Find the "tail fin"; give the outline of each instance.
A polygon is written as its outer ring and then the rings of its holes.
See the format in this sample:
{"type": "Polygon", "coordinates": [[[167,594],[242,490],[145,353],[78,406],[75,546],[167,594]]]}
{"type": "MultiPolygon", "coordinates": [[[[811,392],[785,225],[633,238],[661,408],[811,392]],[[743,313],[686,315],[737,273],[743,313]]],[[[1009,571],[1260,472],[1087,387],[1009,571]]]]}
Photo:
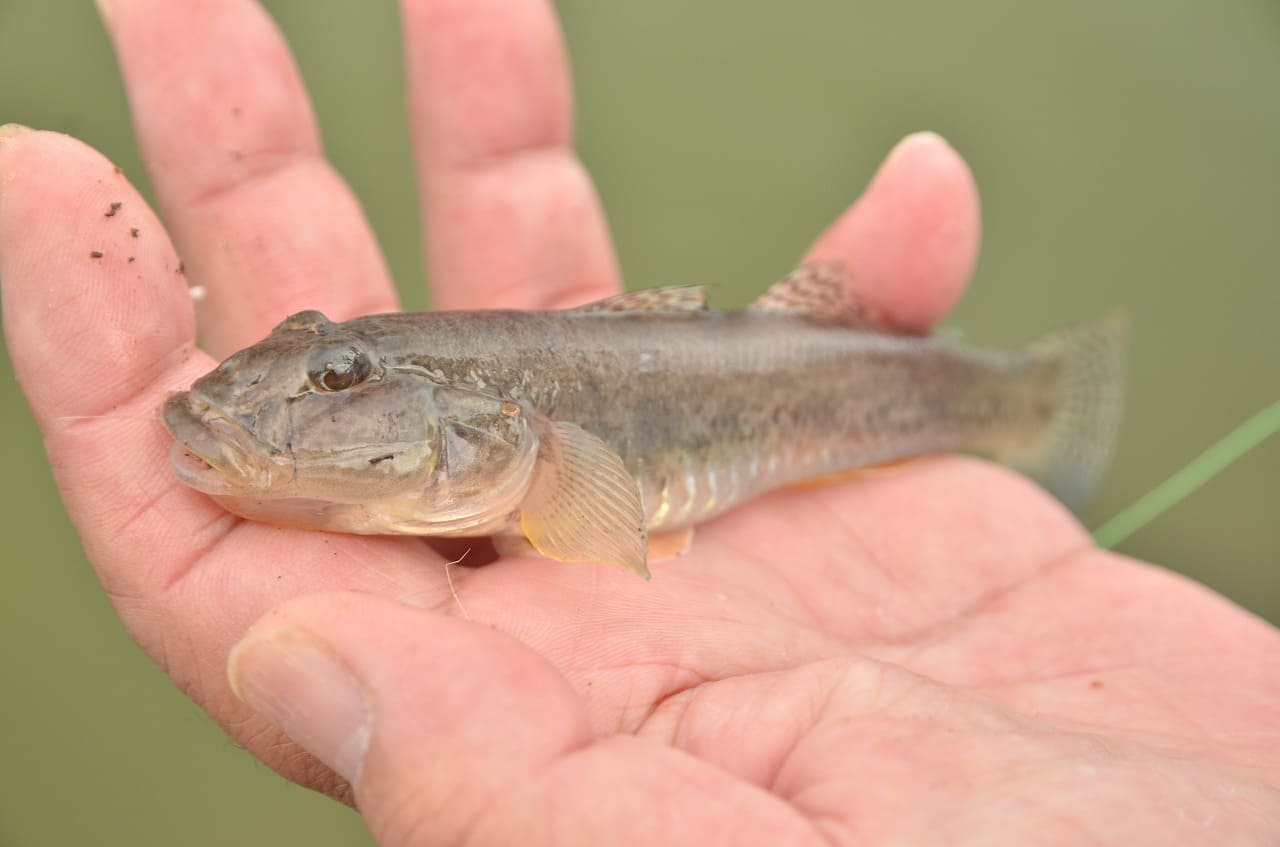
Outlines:
{"type": "Polygon", "coordinates": [[[1122,415],[1127,319],[1123,313],[1115,312],[1097,321],[1050,334],[1030,347],[1032,355],[1062,362],[1063,368],[1055,412],[1043,437],[1031,448],[1005,458],[1008,463],[1036,479],[1069,508],[1077,512],[1084,506],[1111,458],[1122,415]]]}

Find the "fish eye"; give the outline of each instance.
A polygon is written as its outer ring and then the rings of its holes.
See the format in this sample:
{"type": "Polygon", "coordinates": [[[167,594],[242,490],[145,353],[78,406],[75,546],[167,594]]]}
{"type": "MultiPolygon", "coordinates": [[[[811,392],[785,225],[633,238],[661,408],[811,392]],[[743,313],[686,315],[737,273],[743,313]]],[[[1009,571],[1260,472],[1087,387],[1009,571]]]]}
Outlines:
{"type": "Polygon", "coordinates": [[[308,371],[308,376],[313,386],[322,391],[331,392],[343,391],[363,382],[369,377],[372,369],[368,357],[361,351],[352,347],[332,347],[319,349],[312,356],[308,371]]]}

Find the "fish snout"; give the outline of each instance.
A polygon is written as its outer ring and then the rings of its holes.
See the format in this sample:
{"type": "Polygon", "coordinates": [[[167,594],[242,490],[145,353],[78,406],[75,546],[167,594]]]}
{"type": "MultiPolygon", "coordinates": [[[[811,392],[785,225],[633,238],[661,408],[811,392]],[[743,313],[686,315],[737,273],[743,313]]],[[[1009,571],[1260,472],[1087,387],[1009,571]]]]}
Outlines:
{"type": "Polygon", "coordinates": [[[262,491],[280,483],[282,474],[257,440],[238,422],[191,391],[181,391],[168,395],[161,409],[162,420],[175,441],[170,451],[170,462],[176,474],[185,484],[210,494],[248,493],[246,489],[262,491]]]}

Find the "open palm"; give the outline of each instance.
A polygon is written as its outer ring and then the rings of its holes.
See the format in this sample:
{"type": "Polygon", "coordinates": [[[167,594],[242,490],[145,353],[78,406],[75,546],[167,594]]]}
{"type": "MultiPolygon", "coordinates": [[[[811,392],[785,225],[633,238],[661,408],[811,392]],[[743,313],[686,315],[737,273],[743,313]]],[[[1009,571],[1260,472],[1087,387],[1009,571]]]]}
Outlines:
{"type": "MultiPolygon", "coordinates": [[[[8,130],[0,141],[0,262],[6,335],[66,504],[123,622],[178,684],[253,753],[295,781],[356,802],[381,843],[905,843],[1272,843],[1280,827],[1280,636],[1216,595],[1161,570],[1094,549],[1079,524],[1032,484],[1005,470],[959,457],[930,457],[847,482],[782,490],[700,528],[689,556],[655,565],[652,584],[607,568],[511,557],[477,569],[452,567],[421,540],[299,533],[241,521],[177,482],[167,467],[168,437],[153,412],[163,399],[297,309],[320,308],[335,320],[397,308],[392,286],[361,211],[322,156],[307,100],[280,36],[250,0],[100,0],[122,64],[140,141],[166,220],[167,232],[112,165],[70,137],[8,130]],[[357,680],[372,715],[372,737],[345,746],[324,734],[325,699],[268,703],[262,678],[241,678],[241,692],[293,737],[244,704],[226,681],[228,654],[252,627],[243,656],[264,644],[300,641],[329,654],[357,680]],[[177,256],[209,296],[193,310],[177,256]],[[194,348],[197,317],[207,354],[194,348]]],[[[550,5],[542,0],[404,0],[410,101],[435,302],[439,308],[563,307],[615,292],[621,281],[590,181],[572,153],[566,64],[550,5]]],[[[818,239],[808,258],[842,259],[858,270],[859,295],[892,322],[925,329],[958,297],[976,256],[978,203],[967,168],[939,138],[921,134],[898,146],[861,200],[818,239]]]]}

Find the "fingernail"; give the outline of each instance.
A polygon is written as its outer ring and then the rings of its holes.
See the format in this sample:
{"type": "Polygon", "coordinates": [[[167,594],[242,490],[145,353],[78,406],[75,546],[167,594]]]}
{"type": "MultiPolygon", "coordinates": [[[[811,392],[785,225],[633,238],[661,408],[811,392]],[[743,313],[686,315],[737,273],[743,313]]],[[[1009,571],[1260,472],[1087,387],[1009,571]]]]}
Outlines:
{"type": "Polygon", "coordinates": [[[98,10],[99,15],[108,26],[111,21],[111,17],[113,10],[111,0],[94,0],[94,3],[98,10]]]}
{"type": "Polygon", "coordinates": [[[354,785],[367,750],[372,728],[372,717],[366,692],[347,666],[322,643],[301,630],[287,627],[261,633],[253,633],[234,647],[228,661],[228,676],[235,695],[300,745],[354,785]]]}
{"type": "Polygon", "coordinates": [[[938,133],[931,131],[919,131],[906,136],[897,143],[887,155],[880,168],[881,172],[887,171],[897,163],[906,154],[922,148],[932,147],[953,152],[951,145],[938,133]]]}
{"type": "Polygon", "coordinates": [[[16,123],[0,124],[0,143],[8,139],[33,132],[32,128],[16,123]]]}

